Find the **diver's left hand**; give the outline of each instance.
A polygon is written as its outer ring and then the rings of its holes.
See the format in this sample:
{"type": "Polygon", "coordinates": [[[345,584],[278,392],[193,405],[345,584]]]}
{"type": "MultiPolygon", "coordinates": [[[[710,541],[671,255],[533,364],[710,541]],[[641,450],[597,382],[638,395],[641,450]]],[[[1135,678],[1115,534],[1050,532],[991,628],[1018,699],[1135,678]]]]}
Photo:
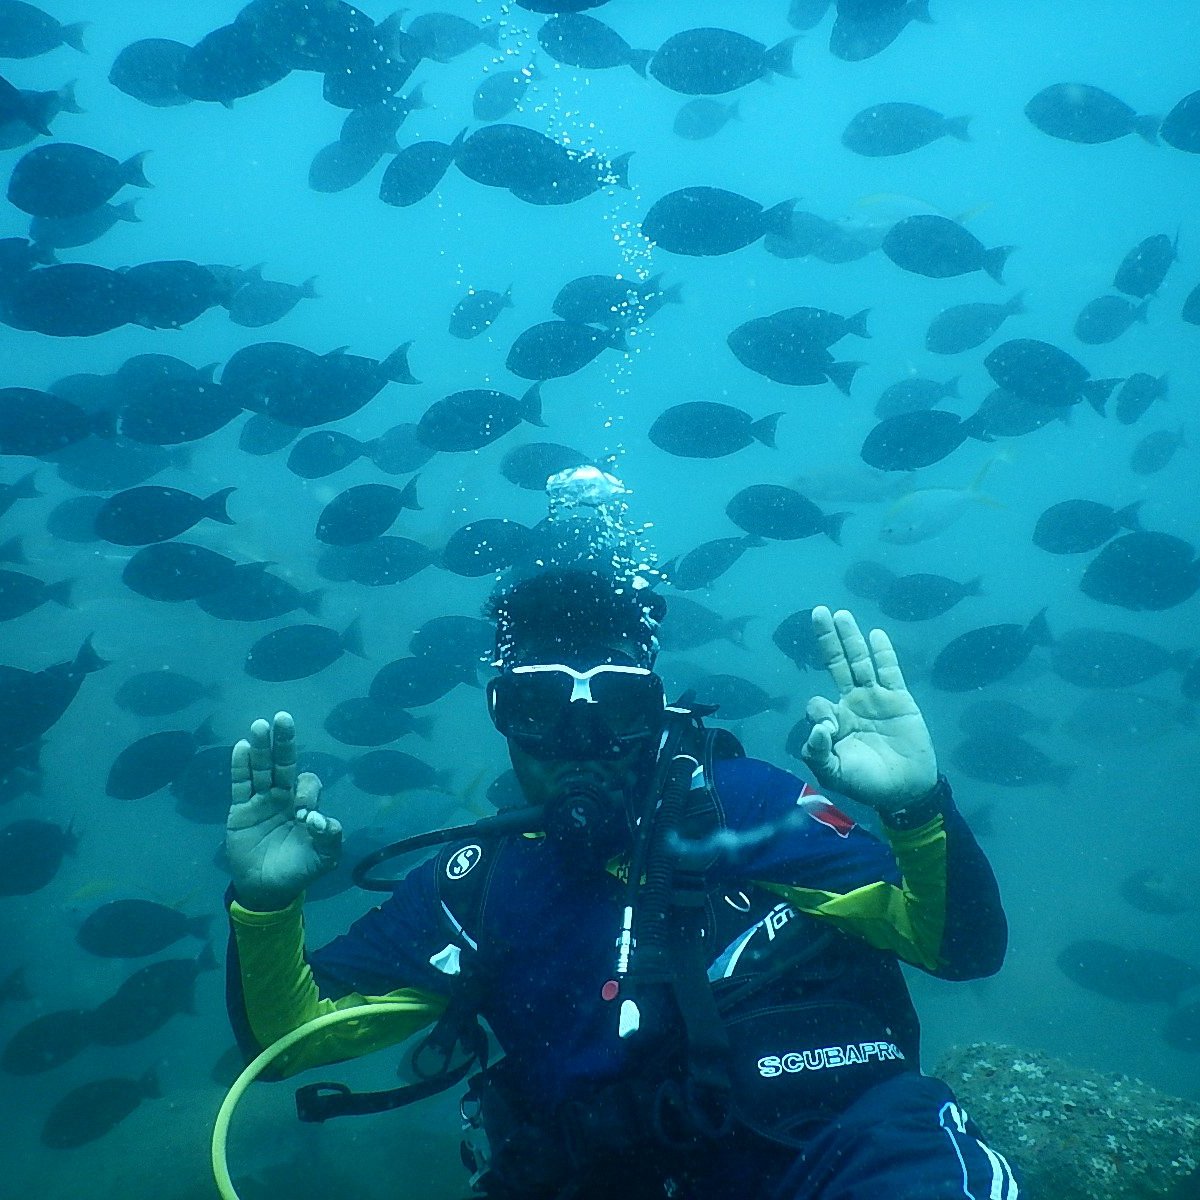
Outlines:
{"type": "Polygon", "coordinates": [[[880,629],[871,630],[868,644],[851,613],[843,609],[833,614],[823,605],[812,610],[813,629],[825,664],[840,692],[837,702],[815,696],[806,707],[813,728],[800,754],[820,784],[887,815],[931,791],[937,782],[936,756],[924,718],[906,686],[890,638],[880,629]]]}

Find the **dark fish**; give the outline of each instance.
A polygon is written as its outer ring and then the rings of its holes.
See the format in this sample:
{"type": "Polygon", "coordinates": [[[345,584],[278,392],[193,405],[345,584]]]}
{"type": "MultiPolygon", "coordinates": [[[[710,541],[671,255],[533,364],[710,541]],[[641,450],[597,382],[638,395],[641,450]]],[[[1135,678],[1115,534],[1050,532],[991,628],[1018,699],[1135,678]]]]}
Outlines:
{"type": "MultiPolygon", "coordinates": [[[[278,409],[291,416],[291,411],[308,403],[317,403],[316,397],[310,400],[309,380],[321,358],[306,349],[285,343],[266,342],[249,345],[235,352],[227,361],[221,372],[221,384],[232,401],[243,409],[254,412],[268,412],[277,420],[281,419],[272,409],[278,409]]],[[[286,424],[304,425],[303,421],[282,421],[286,424]]]]}
{"type": "Polygon", "coordinates": [[[1093,629],[1076,629],[1056,639],[1051,654],[1051,667],[1059,677],[1079,687],[1095,689],[1127,688],[1143,682],[1171,669],[1183,671],[1193,656],[1187,651],[1172,652],[1144,638],[1124,632],[1093,629]]]}
{"type": "Polygon", "coordinates": [[[1002,273],[1008,256],[1015,247],[1002,246],[989,249],[971,233],[958,223],[942,216],[923,214],[904,218],[891,227],[882,242],[883,253],[895,264],[905,270],[932,278],[945,278],[983,271],[999,283],[1003,283],[1002,273]]]}
{"type": "Polygon", "coordinates": [[[255,642],[245,658],[244,669],[252,678],[269,682],[282,682],[309,677],[323,670],[347,653],[364,658],[359,619],[355,619],[343,633],[324,627],[310,624],[290,626],[272,631],[255,642]]]}
{"type": "Polygon", "coordinates": [[[82,38],[88,22],[65,24],[24,0],[0,0],[0,58],[28,59],[47,53],[64,44],[80,52],[87,53],[82,38]]]}
{"type": "Polygon", "coordinates": [[[1183,98],[1171,109],[1163,120],[1158,132],[1162,140],[1174,148],[1190,153],[1200,153],[1200,90],[1189,94],[1183,98]]]}
{"type": "Polygon", "coordinates": [[[472,100],[473,115],[479,121],[494,121],[506,116],[519,106],[529,85],[537,76],[535,69],[532,65],[510,74],[502,72],[486,77],[478,86],[472,100]]]}
{"type": "Polygon", "coordinates": [[[972,428],[978,437],[1013,437],[1024,436],[1055,421],[1066,424],[1069,420],[1070,409],[1052,407],[1024,399],[1001,388],[995,388],[990,392],[970,419],[972,428]]]}
{"type": "Polygon", "coordinates": [[[891,102],[874,105],[861,111],[849,122],[842,135],[842,144],[855,153],[870,157],[886,157],[906,154],[947,136],[963,141],[971,141],[967,126],[972,118],[963,116],[951,118],[924,106],[908,103],[891,102]]]}
{"type": "Polygon", "coordinates": [[[231,746],[213,746],[198,751],[171,784],[169,789],[175,800],[175,811],[186,820],[205,825],[224,825],[228,815],[231,781],[230,772],[231,746]]]}
{"type": "Polygon", "coordinates": [[[183,64],[190,52],[190,47],[174,40],[161,38],[147,38],[132,43],[118,53],[109,74],[109,82],[120,91],[148,105],[156,107],[170,107],[190,103],[192,98],[181,91],[179,85],[183,64]]]}
{"type": "Polygon", "coordinates": [[[97,1045],[122,1046],[141,1040],[160,1029],[174,1016],[181,1013],[194,1013],[194,992],[196,978],[200,973],[218,968],[210,945],[206,944],[196,959],[168,959],[152,963],[137,970],[122,983],[114,994],[91,1011],[89,1021],[92,1039],[97,1045]]]}
{"type": "Polygon", "coordinates": [[[40,135],[51,136],[50,122],[65,108],[76,113],[82,112],[74,99],[74,82],[70,83],[55,91],[37,91],[17,88],[0,76],[0,149],[13,149],[27,144],[40,135]]]}
{"type": "Polygon", "coordinates": [[[506,480],[525,490],[544,492],[548,478],[561,471],[588,463],[588,457],[573,448],[554,443],[537,442],[525,444],[514,448],[506,453],[500,464],[500,472],[506,480]]]}
{"type": "Polygon", "coordinates": [[[0,569],[0,621],[11,620],[35,610],[48,602],[53,602],[68,608],[73,607],[71,600],[71,590],[75,580],[68,579],[55,584],[48,584],[42,580],[24,573],[0,569]]]}
{"type": "Polygon", "coordinates": [[[797,491],[780,485],[760,484],[741,489],[728,503],[725,511],[732,521],[747,533],[770,539],[793,540],[823,533],[839,545],[842,525],[848,513],[823,514],[818,507],[797,491]]]}
{"type": "Polygon", "coordinates": [[[516,376],[529,380],[539,381],[571,375],[590,363],[606,348],[628,353],[623,331],[594,328],[590,326],[562,320],[551,320],[534,325],[520,334],[511,347],[506,360],[507,369],[516,376]]]}
{"type": "Polygon", "coordinates": [[[196,601],[198,609],[217,619],[233,621],[260,621],[274,619],[301,609],[313,615],[319,615],[324,592],[320,589],[303,592],[287,579],[270,573],[264,564],[248,564],[234,568],[230,582],[220,590],[198,597],[196,601]]]}
{"type": "Polygon", "coordinates": [[[53,1149],[72,1149],[102,1137],[127,1117],[147,1098],[157,1098],[161,1096],[156,1075],[152,1067],[140,1079],[112,1078],[96,1080],[73,1089],[52,1107],[43,1124],[40,1136],[42,1144],[53,1149]]]}
{"type": "Polygon", "coordinates": [[[18,1029],[8,1040],[0,1057],[0,1068],[13,1075],[26,1076],[43,1072],[69,1061],[81,1052],[91,1041],[86,1010],[69,1009],[45,1013],[18,1029]]]}
{"type": "MultiPolygon", "coordinates": [[[[332,71],[349,65],[353,60],[353,49],[359,41],[380,35],[379,30],[371,18],[351,5],[337,0],[316,4],[303,0],[251,0],[238,14],[236,21],[251,26],[258,42],[268,54],[291,70],[332,71]]],[[[397,24],[393,17],[390,24],[384,23],[385,32],[397,24]]]]}
{"type": "Polygon", "coordinates": [[[447,144],[430,139],[417,142],[401,150],[392,160],[381,179],[379,195],[383,202],[394,207],[408,207],[425,198],[438,186],[455,157],[465,135],[461,132],[453,143],[447,144]]]}
{"type": "Polygon", "coordinates": [[[188,917],[176,909],[154,902],[138,899],[110,901],[91,912],[76,933],[76,941],[85,951],[98,957],[133,958],[155,954],[187,936],[206,940],[212,918],[208,915],[188,917]]]}
{"type": "Polygon", "coordinates": [[[686,694],[689,700],[704,704],[716,704],[719,710],[710,718],[719,721],[740,720],[768,711],[784,712],[790,703],[790,696],[771,697],[767,692],[756,684],[737,675],[720,673],[702,676],[689,687],[686,694]]]}
{"type": "Polygon", "coordinates": [[[976,578],[964,583],[936,574],[919,573],[897,577],[879,596],[879,608],[886,616],[905,621],[924,621],[943,615],[965,598],[982,594],[981,580],[976,578]]]}
{"type": "Polygon", "coordinates": [[[587,69],[604,69],[628,65],[643,78],[653,52],[635,49],[610,27],[592,17],[576,13],[563,13],[547,20],[538,31],[538,41],[549,56],[556,62],[587,69]]]}
{"type": "Polygon", "coordinates": [[[477,46],[483,45],[496,49],[499,44],[499,31],[495,25],[477,26],[464,18],[448,13],[420,13],[409,24],[405,34],[414,44],[420,56],[441,63],[447,63],[477,46]]]}
{"type": "Polygon", "coordinates": [[[303,427],[341,420],[356,413],[372,400],[390,381],[413,386],[418,382],[412,375],[406,358],[412,343],[407,341],[381,361],[345,352],[344,348],[296,365],[302,372],[301,385],[289,391],[281,389],[267,399],[266,410],[273,418],[285,424],[303,427]]]}
{"type": "Polygon", "coordinates": [[[787,236],[794,201],[788,200],[767,209],[756,202],[732,192],[713,187],[688,187],[669,193],[653,204],[642,220],[642,234],[665,251],[688,256],[715,256],[731,253],[749,245],[770,233],[787,236]]]}
{"type": "Polygon", "coordinates": [[[911,22],[931,23],[927,0],[889,0],[885,3],[871,0],[864,4],[848,4],[843,1],[838,6],[838,14],[830,34],[829,48],[834,57],[850,62],[859,62],[873,57],[889,47],[911,22]]]}
{"type": "Polygon", "coordinates": [[[82,544],[93,543],[99,541],[94,529],[96,515],[104,501],[104,496],[83,495],[71,497],[55,506],[47,517],[46,524],[47,531],[57,539],[82,544]]]}
{"type": "Polygon", "coordinates": [[[493,574],[506,569],[524,556],[531,546],[531,532],[527,526],[509,519],[482,519],[468,524],[453,532],[442,552],[440,564],[454,574],[470,578],[475,578],[493,574]]]}
{"type": "Polygon", "coordinates": [[[176,329],[188,324],[221,302],[223,294],[219,282],[207,269],[193,262],[176,260],[152,262],[128,268],[122,272],[129,299],[131,322],[149,329],[176,329]]]}
{"type": "Polygon", "coordinates": [[[105,204],[75,217],[55,218],[34,217],[30,227],[30,236],[40,247],[58,249],[72,248],[90,244],[101,237],[118,223],[139,223],[140,219],[136,212],[136,200],[132,199],[116,204],[105,204]]]}
{"type": "Polygon", "coordinates": [[[912,470],[931,465],[944,459],[969,437],[977,436],[970,421],[964,421],[955,414],[944,410],[930,410],[903,413],[884,419],[870,431],[861,448],[861,458],[870,466],[885,471],[912,470]]]}
{"type": "MultiPolygon", "coordinates": [[[[110,438],[82,440],[50,453],[47,457],[56,464],[60,479],[76,488],[108,491],[136,485],[171,467],[187,468],[187,455],[169,451],[160,446],[140,445],[120,437],[110,438]]],[[[76,497],[101,501],[104,497],[76,497]]],[[[112,420],[106,415],[101,418],[107,424],[112,420]]]]}
{"type": "Polygon", "coordinates": [[[671,586],[681,591],[694,590],[710,586],[736,563],[748,549],[767,545],[765,538],[749,534],[745,536],[714,539],[704,543],[661,567],[671,586]]]}
{"type": "Polygon", "coordinates": [[[236,20],[233,24],[220,27],[203,36],[189,51],[180,66],[176,82],[180,92],[192,99],[218,103],[230,108],[235,100],[259,93],[287,76],[292,68],[281,63],[262,41],[253,23],[236,20]]]}
{"type": "Polygon", "coordinates": [[[418,424],[410,422],[403,422],[390,428],[372,442],[370,456],[373,463],[382,472],[394,475],[409,474],[418,470],[433,457],[436,451],[420,440],[418,424]]]}
{"type": "Polygon", "coordinates": [[[0,829],[0,896],[28,895],[38,891],[50,883],[60,868],[64,855],[74,853],[78,839],[72,829],[36,819],[23,819],[11,823],[0,829]]]}
{"type": "Polygon", "coordinates": [[[369,752],[351,761],[350,777],[358,788],[369,795],[388,796],[407,790],[425,790],[446,791],[449,779],[450,771],[437,771],[427,763],[415,757],[396,750],[382,749],[369,752]]]}
{"type": "Polygon", "coordinates": [[[1148,300],[1137,304],[1119,296],[1101,296],[1087,303],[1077,317],[1074,326],[1075,336],[1087,345],[1107,344],[1115,340],[1128,330],[1135,322],[1145,323],[1148,300]]]}
{"type": "Polygon", "coordinates": [[[796,37],[790,37],[771,47],[738,33],[717,28],[698,28],[671,35],[650,58],[649,73],[659,82],[671,90],[686,95],[715,95],[733,91],[758,79],[776,74],[790,77],[793,73],[792,58],[796,37]]]}
{"type": "Polygon", "coordinates": [[[959,377],[957,376],[943,382],[919,377],[906,378],[886,388],[875,405],[874,414],[882,420],[899,415],[931,410],[941,398],[959,398],[959,377]]]}
{"type": "Polygon", "coordinates": [[[705,97],[698,97],[684,103],[677,114],[673,124],[673,131],[677,136],[690,140],[703,140],[713,136],[732,120],[740,119],[737,101],[727,104],[705,97]]]}
{"type": "Polygon", "coordinates": [[[994,335],[1009,316],[1026,312],[1022,293],[1018,293],[1005,304],[971,303],[953,306],[944,310],[932,321],[926,333],[925,346],[932,353],[946,355],[959,353],[978,347],[994,335]]]}
{"type": "Polygon", "coordinates": [[[418,421],[418,437],[424,445],[435,451],[449,452],[478,450],[496,440],[524,421],[539,427],[544,427],[541,412],[540,382],[536,382],[519,398],[491,389],[474,389],[457,392],[431,405],[418,421]]]}
{"type": "Polygon", "coordinates": [[[1050,344],[1033,339],[1015,339],[1001,344],[985,358],[984,364],[989,374],[998,386],[1028,402],[1057,407],[1067,407],[1085,398],[1101,415],[1108,396],[1118,380],[1092,380],[1086,368],[1066,352],[1050,344]]]}
{"type": "MultiPolygon", "coordinates": [[[[109,664],[92,649],[90,634],[82,644],[74,659],[53,665],[38,673],[0,665],[0,752],[35,742],[63,716],[88,675],[109,664]]],[[[0,869],[0,887],[5,873],[0,869]]]]}
{"type": "Polygon", "coordinates": [[[6,513],[16,503],[20,500],[38,498],[44,494],[37,489],[35,482],[37,471],[30,471],[12,483],[0,483],[0,515],[6,513]]]}
{"type": "Polygon", "coordinates": [[[137,551],[127,562],[122,573],[122,581],[133,591],[149,599],[167,602],[180,602],[194,599],[231,585],[237,564],[234,560],[204,547],[178,542],[164,542],[149,545],[137,551]]]}
{"type": "Polygon", "coordinates": [[[203,699],[215,697],[220,691],[216,685],[205,684],[187,675],[163,667],[152,671],[137,674],[124,681],[114,695],[113,700],[122,710],[141,716],[165,716],[182,710],[203,699]]]}
{"type": "Polygon", "coordinates": [[[957,723],[961,732],[972,737],[988,737],[998,733],[1020,735],[1045,728],[1048,722],[1013,701],[983,698],[971,702],[959,712],[957,723]]]}
{"type": "Polygon", "coordinates": [[[1054,554],[1082,553],[1097,549],[1122,529],[1139,530],[1138,510],[1141,500],[1120,509],[1089,500],[1069,500],[1053,505],[1042,513],[1037,522],[1033,534],[1033,543],[1040,548],[1054,554]]]}
{"type": "Polygon", "coordinates": [[[340,431],[324,429],[302,436],[293,446],[286,463],[288,470],[301,478],[310,479],[323,478],[343,469],[372,451],[373,443],[360,440],[340,431]]]}
{"type": "Polygon", "coordinates": [[[672,406],[658,416],[648,432],[652,443],[669,454],[690,458],[717,458],[732,454],[756,441],[774,449],[776,426],[781,413],[773,413],[756,421],[747,413],[733,406],[705,401],[695,401],[672,406]]]}
{"type": "Polygon", "coordinates": [[[392,661],[381,668],[374,677],[368,691],[369,699],[385,706],[403,708],[419,707],[432,703],[448,693],[461,682],[475,687],[477,679],[475,665],[424,656],[413,656],[392,661]]]}
{"type": "Polygon", "coordinates": [[[1166,375],[1156,377],[1144,372],[1137,372],[1126,379],[1117,394],[1114,415],[1121,424],[1130,425],[1137,422],[1145,413],[1154,401],[1167,395],[1168,379],[1166,375]]]}
{"type": "Polygon", "coordinates": [[[259,267],[249,273],[250,278],[237,289],[224,305],[232,323],[247,328],[257,328],[276,323],[293,310],[302,300],[318,298],[314,277],[299,285],[262,279],[259,267]]]}
{"type": "Polygon", "coordinates": [[[890,569],[882,564],[867,560],[853,562],[843,573],[842,582],[847,591],[859,598],[878,601],[896,581],[897,577],[890,569]]]}
{"type": "Polygon", "coordinates": [[[142,170],[145,151],[123,162],[85,146],[61,142],[35,147],[25,154],[14,166],[8,187],[8,198],[18,208],[34,217],[63,218],[76,216],[93,210],[109,200],[124,186],[151,187],[142,170]]]}
{"type": "Polygon", "coordinates": [[[337,741],[345,745],[361,747],[375,747],[385,745],[413,731],[427,738],[432,730],[432,718],[416,718],[404,708],[386,704],[369,697],[354,697],[340,702],[330,712],[323,723],[324,730],[337,741]]]}
{"type": "Polygon", "coordinates": [[[46,267],[32,271],[22,277],[7,300],[3,314],[5,323],[15,328],[58,337],[93,336],[113,330],[133,321],[135,313],[131,291],[122,273],[90,264],[72,263],[46,267]]]}
{"type": "Polygon", "coordinates": [[[1078,83],[1063,83],[1044,88],[1025,105],[1025,116],[1042,132],[1060,139],[1083,144],[1100,144],[1135,133],[1155,145],[1160,121],[1157,116],[1142,116],[1116,97],[1094,86],[1078,83]]]}
{"type": "Polygon", "coordinates": [[[1074,769],[1072,765],[1055,762],[1039,749],[1015,733],[997,732],[970,736],[954,748],[950,756],[953,764],[969,778],[985,783],[1007,787],[1036,786],[1047,783],[1065,788],[1074,769]]]}
{"type": "Polygon", "coordinates": [[[400,94],[421,58],[416,41],[400,30],[400,21],[404,13],[401,9],[364,35],[353,38],[346,48],[346,57],[338,66],[324,73],[322,94],[325,101],[338,108],[357,110],[384,103],[400,94]]]}
{"type": "Polygon", "coordinates": [[[493,624],[476,617],[449,615],[433,618],[423,623],[410,640],[408,649],[412,655],[432,658],[468,666],[475,671],[493,655],[495,630],[493,624]]]}
{"type": "Polygon", "coordinates": [[[560,289],[552,305],[553,312],[563,320],[615,329],[638,324],[648,318],[657,300],[664,297],[667,302],[679,302],[678,287],[663,291],[659,284],[661,277],[657,275],[645,280],[621,275],[587,275],[572,280],[560,289]]]}
{"type": "Polygon", "coordinates": [[[808,30],[813,28],[823,20],[832,4],[833,0],[791,0],[787,16],[788,24],[797,29],[808,30]]]}
{"type": "Polygon", "coordinates": [[[234,524],[226,511],[227,498],[237,489],[228,486],[204,499],[178,489],[149,485],[123,491],[107,499],[97,513],[95,530],[100,538],[116,545],[139,546],[165,541],[187,531],[203,519],[210,519],[223,524],[234,524]]]}
{"type": "Polygon", "coordinates": [[[435,553],[422,544],[407,538],[387,535],[368,542],[346,546],[330,546],[320,556],[317,566],[317,573],[331,582],[355,582],[368,586],[385,586],[401,583],[427,567],[435,560],[435,553]]]}
{"type": "Polygon", "coordinates": [[[744,645],[744,628],[752,617],[727,618],[706,606],[676,592],[667,597],[667,613],[657,634],[662,648],[670,651],[694,649],[718,640],[727,640],[739,646],[744,645]]]}
{"type": "Polygon", "coordinates": [[[510,287],[503,293],[481,289],[470,288],[465,296],[457,304],[451,315],[449,323],[449,333],[453,336],[464,340],[476,337],[490,327],[504,309],[512,306],[510,287]]]}
{"type": "Polygon", "coordinates": [[[324,146],[314,156],[308,170],[308,186],[315,192],[326,194],[335,194],[346,190],[361,182],[372,171],[383,156],[382,152],[346,143],[338,140],[324,146]]]}
{"type": "Polygon", "coordinates": [[[1119,890],[1123,899],[1140,911],[1156,915],[1178,915],[1195,910],[1197,902],[1193,886],[1189,886],[1187,881],[1160,869],[1152,867],[1133,872],[1122,880],[1119,890]]]}
{"type": "Polygon", "coordinates": [[[1166,467],[1171,461],[1178,450],[1186,444],[1183,427],[1176,431],[1158,430],[1145,436],[1132,450],[1129,463],[1132,472],[1139,475],[1148,475],[1156,473],[1166,467]]]}
{"type": "Polygon", "coordinates": [[[402,489],[383,484],[363,484],[346,489],[327,504],[317,519],[316,538],[327,545],[342,546],[366,542],[385,534],[404,509],[421,510],[416,494],[416,476],[402,489]]]}
{"type": "Polygon", "coordinates": [[[1171,265],[1178,257],[1178,234],[1173,242],[1167,234],[1158,234],[1145,239],[1125,256],[1114,277],[1113,286],[1116,290],[1137,299],[1143,299],[1155,293],[1162,284],[1171,265]]]}
{"type": "Polygon", "coordinates": [[[942,691],[963,692],[981,688],[1012,673],[1027,659],[1034,645],[1051,645],[1052,640],[1043,610],[1025,626],[1018,624],[997,624],[972,630],[955,638],[940,651],[932,666],[931,679],[932,685],[942,691]]]}
{"type": "Polygon", "coordinates": [[[753,319],[733,329],[727,340],[730,349],[745,367],[778,383],[801,386],[817,385],[828,380],[847,396],[855,373],[864,364],[860,362],[836,362],[827,347],[851,332],[867,338],[865,324],[866,310],[850,318],[842,318],[819,309],[790,309],[762,318],[753,319]]]}
{"type": "Polygon", "coordinates": [[[802,671],[812,669],[821,671],[824,667],[824,658],[818,646],[812,626],[811,608],[792,613],[779,624],[772,635],[772,640],[778,649],[802,671]]]}
{"type": "Polygon", "coordinates": [[[1058,968],[1078,985],[1108,998],[1128,1003],[1174,1003],[1181,993],[1200,983],[1200,969],[1172,956],[1154,950],[1120,946],[1112,942],[1096,940],[1082,940],[1070,943],[1056,958],[1058,968]]]}
{"type": "Polygon", "coordinates": [[[1080,582],[1081,591],[1095,600],[1135,611],[1162,611],[1176,606],[1191,598],[1200,587],[1200,562],[1192,545],[1180,538],[1161,532],[1137,531],[1120,536],[1107,543],[1087,567],[1080,582]]]}
{"type": "Polygon", "coordinates": [[[238,448],[245,453],[259,457],[263,457],[273,454],[289,445],[298,437],[299,429],[288,426],[263,413],[255,413],[243,424],[239,432],[238,448]]]}
{"type": "Polygon", "coordinates": [[[196,731],[176,730],[154,733],[138,739],[120,752],[110,768],[104,794],[121,801],[142,799],[170,785],[180,774],[197,750],[218,740],[207,721],[196,731]]]}

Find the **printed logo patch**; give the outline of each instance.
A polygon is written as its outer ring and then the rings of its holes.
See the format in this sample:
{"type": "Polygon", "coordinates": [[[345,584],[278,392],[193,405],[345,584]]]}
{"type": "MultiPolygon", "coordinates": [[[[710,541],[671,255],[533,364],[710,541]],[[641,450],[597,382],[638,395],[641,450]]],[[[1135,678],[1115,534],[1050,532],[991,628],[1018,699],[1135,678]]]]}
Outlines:
{"type": "Polygon", "coordinates": [[[827,801],[811,801],[805,800],[806,813],[813,819],[831,829],[843,838],[847,838],[856,824],[850,817],[827,801]]]}
{"type": "Polygon", "coordinates": [[[471,844],[462,848],[448,859],[445,871],[449,880],[460,880],[471,871],[482,859],[482,847],[476,844],[471,844]]]}

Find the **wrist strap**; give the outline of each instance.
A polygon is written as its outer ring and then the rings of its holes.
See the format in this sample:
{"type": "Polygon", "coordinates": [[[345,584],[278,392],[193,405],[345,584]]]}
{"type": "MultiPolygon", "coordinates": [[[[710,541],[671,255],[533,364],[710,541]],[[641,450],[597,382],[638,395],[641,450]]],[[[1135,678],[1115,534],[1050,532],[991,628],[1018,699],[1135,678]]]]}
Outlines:
{"type": "Polygon", "coordinates": [[[907,831],[919,828],[945,812],[952,802],[952,795],[948,779],[940,773],[936,783],[930,791],[911,801],[901,808],[882,815],[884,825],[894,830],[907,831]]]}

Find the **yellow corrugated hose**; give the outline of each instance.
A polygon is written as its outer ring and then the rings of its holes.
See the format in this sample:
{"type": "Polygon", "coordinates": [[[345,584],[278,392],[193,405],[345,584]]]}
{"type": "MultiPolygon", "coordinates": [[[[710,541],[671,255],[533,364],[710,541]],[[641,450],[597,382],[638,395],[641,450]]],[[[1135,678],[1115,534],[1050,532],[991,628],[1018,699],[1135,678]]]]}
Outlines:
{"type": "Polygon", "coordinates": [[[229,1172],[227,1153],[228,1132],[233,1113],[248,1087],[280,1056],[305,1037],[328,1026],[353,1019],[361,1019],[364,1015],[411,1012],[415,1003],[411,1001],[387,1001],[355,1006],[323,1014],[291,1031],[266,1048],[244,1069],[228,1092],[219,1110],[215,1121],[211,1145],[212,1170],[217,1187],[223,1200],[239,1200],[229,1172]]]}

